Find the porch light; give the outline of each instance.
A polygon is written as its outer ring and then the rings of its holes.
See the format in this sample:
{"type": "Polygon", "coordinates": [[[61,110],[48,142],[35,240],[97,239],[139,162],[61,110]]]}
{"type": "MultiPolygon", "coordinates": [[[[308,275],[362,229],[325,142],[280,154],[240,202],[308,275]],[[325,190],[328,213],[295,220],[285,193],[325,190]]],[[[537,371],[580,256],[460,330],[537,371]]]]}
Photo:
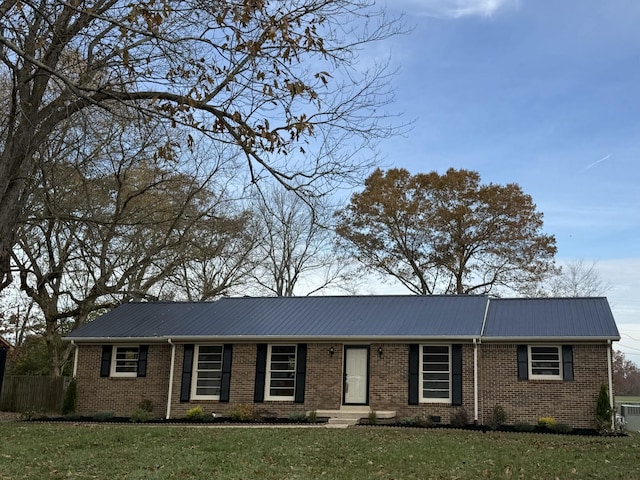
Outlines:
{"type": "Polygon", "coordinates": [[[329,353],[332,357],[334,355],[335,351],[334,347],[332,345],[329,349],[329,353]]]}
{"type": "Polygon", "coordinates": [[[379,345],[378,350],[379,357],[382,357],[383,355],[383,348],[384,347],[380,346],[379,345]]]}

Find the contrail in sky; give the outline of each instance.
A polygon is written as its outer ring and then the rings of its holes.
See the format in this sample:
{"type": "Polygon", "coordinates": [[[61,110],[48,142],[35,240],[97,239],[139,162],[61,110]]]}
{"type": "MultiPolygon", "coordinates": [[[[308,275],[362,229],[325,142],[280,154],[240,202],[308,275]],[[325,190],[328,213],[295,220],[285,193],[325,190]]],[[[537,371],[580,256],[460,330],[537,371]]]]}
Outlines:
{"type": "Polygon", "coordinates": [[[611,157],[611,154],[607,154],[607,155],[600,159],[586,166],[585,170],[588,170],[598,164],[607,160],[611,157]]]}

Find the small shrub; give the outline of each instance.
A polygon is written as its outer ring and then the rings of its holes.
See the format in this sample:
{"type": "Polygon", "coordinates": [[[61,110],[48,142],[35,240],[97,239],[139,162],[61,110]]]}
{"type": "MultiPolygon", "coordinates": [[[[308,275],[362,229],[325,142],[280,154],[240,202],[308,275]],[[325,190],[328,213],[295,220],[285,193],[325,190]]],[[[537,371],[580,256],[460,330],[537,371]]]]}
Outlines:
{"type": "Polygon", "coordinates": [[[140,408],[136,409],[131,415],[130,420],[133,423],[145,423],[155,419],[155,415],[150,411],[140,408]]]}
{"type": "Polygon", "coordinates": [[[398,419],[398,423],[402,426],[411,427],[427,427],[432,426],[432,422],[433,423],[429,417],[415,416],[411,417],[402,417],[398,419]]]}
{"type": "Polygon", "coordinates": [[[573,429],[569,425],[562,423],[555,423],[547,427],[551,430],[558,433],[565,434],[571,433],[573,429]]]}
{"type": "Polygon", "coordinates": [[[96,421],[102,422],[110,420],[114,417],[114,413],[112,412],[105,411],[103,412],[97,412],[97,413],[93,415],[93,419],[96,421]]]}
{"type": "Polygon", "coordinates": [[[551,417],[542,417],[538,419],[538,426],[547,428],[552,429],[554,425],[556,425],[557,422],[555,418],[551,417]]]}
{"type": "Polygon", "coordinates": [[[371,425],[376,425],[378,422],[377,414],[376,411],[372,410],[371,409],[368,415],[368,423],[371,425]]]}
{"type": "Polygon", "coordinates": [[[230,418],[235,421],[249,421],[255,419],[255,414],[253,406],[249,404],[240,404],[233,408],[230,412],[230,418]]]}
{"type": "Polygon", "coordinates": [[[289,420],[295,422],[306,422],[307,420],[307,416],[305,412],[296,412],[289,414],[288,419],[289,420]]]}
{"type": "Polygon", "coordinates": [[[153,412],[154,406],[153,402],[151,400],[147,399],[143,399],[138,405],[138,409],[148,412],[153,412]]]}
{"type": "Polygon", "coordinates": [[[310,423],[315,423],[319,420],[317,418],[317,414],[316,410],[313,410],[309,412],[308,411],[307,420],[310,423]]]}
{"type": "Polygon", "coordinates": [[[75,379],[76,378],[72,378],[66,389],[61,413],[65,416],[76,412],[77,404],[77,383],[75,379]]]}
{"type": "Polygon", "coordinates": [[[196,406],[186,411],[186,417],[188,420],[195,421],[200,421],[204,419],[205,415],[205,414],[201,406],[196,406]]]}
{"type": "Polygon", "coordinates": [[[36,411],[32,409],[27,409],[20,413],[20,418],[23,420],[30,421],[42,419],[46,416],[45,415],[36,411]]]}
{"type": "Polygon", "coordinates": [[[519,422],[514,424],[514,430],[520,432],[531,432],[535,430],[535,426],[531,424],[524,422],[519,422]]]}
{"type": "Polygon", "coordinates": [[[602,433],[605,433],[611,430],[611,421],[613,413],[610,402],[609,394],[607,386],[603,384],[600,389],[596,404],[595,417],[595,421],[597,430],[602,433]]]}
{"type": "Polygon", "coordinates": [[[495,405],[492,411],[492,414],[487,425],[491,428],[495,430],[506,424],[507,420],[507,416],[505,411],[503,407],[499,405],[495,405]]]}
{"type": "Polygon", "coordinates": [[[462,408],[456,411],[452,416],[450,422],[452,426],[459,428],[466,427],[469,423],[469,417],[466,409],[462,408]]]}

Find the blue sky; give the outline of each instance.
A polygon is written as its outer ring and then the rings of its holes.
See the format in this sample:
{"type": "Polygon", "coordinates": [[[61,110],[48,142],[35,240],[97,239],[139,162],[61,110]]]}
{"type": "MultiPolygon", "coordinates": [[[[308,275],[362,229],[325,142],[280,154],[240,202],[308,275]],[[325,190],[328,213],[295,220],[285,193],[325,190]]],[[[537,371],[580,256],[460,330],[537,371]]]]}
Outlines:
{"type": "Polygon", "coordinates": [[[393,106],[416,123],[406,137],[387,140],[381,146],[386,167],[404,167],[415,173],[436,170],[443,172],[450,167],[477,170],[485,182],[519,183],[545,215],[545,230],[557,237],[559,263],[577,258],[596,262],[601,277],[612,286],[607,293],[623,337],[618,345],[633,361],[640,362],[640,129],[640,0],[397,0],[387,2],[391,13],[403,10],[413,31],[377,46],[375,55],[388,55],[400,71],[395,79],[396,101],[393,106]]]}

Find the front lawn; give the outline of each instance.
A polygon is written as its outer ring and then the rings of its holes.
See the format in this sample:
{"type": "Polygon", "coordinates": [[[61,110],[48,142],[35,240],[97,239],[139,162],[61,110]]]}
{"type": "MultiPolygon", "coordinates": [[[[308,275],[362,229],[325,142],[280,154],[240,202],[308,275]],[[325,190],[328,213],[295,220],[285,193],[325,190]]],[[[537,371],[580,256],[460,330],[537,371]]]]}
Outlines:
{"type": "Polygon", "coordinates": [[[544,479],[586,478],[621,479],[640,478],[640,435],[615,438],[425,429],[357,428],[344,430],[317,428],[246,428],[39,424],[0,423],[0,479],[53,479],[86,478],[109,479],[316,479],[452,479],[507,478],[544,479]]]}

